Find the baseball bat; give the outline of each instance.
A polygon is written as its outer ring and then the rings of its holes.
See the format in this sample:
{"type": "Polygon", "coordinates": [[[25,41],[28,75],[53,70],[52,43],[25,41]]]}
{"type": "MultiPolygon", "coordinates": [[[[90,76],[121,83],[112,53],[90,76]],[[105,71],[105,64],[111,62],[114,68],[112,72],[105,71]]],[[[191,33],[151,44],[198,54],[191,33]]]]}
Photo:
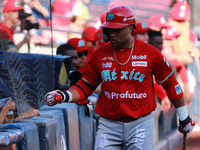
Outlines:
{"type": "Polygon", "coordinates": [[[187,148],[187,133],[184,133],[183,136],[183,150],[186,150],[187,148]]]}

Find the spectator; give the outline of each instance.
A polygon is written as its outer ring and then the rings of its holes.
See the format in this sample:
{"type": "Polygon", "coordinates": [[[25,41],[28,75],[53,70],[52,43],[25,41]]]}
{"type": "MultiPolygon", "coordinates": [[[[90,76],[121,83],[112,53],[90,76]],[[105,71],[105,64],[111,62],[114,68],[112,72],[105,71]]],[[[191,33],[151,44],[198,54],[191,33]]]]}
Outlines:
{"type": "Polygon", "coordinates": [[[27,118],[25,119],[31,118],[37,115],[38,117],[40,114],[38,109],[34,109],[32,108],[30,109],[26,112],[15,118],[13,117],[15,116],[10,116],[8,119],[7,116],[9,111],[15,111],[16,109],[15,103],[14,101],[10,99],[11,100],[8,100],[1,110],[0,115],[0,124],[4,124],[2,123],[13,121],[13,119],[17,120],[27,118]]]}
{"type": "MultiPolygon", "coordinates": [[[[13,102],[10,98],[10,100],[8,100],[3,108],[1,108],[0,117],[0,124],[3,124],[5,121],[7,115],[9,111],[14,111],[16,109],[14,101],[13,102]]],[[[11,117],[9,117],[8,121],[11,121],[9,120],[14,119],[12,115],[11,117]]]]}
{"type": "MultiPolygon", "coordinates": [[[[4,16],[4,21],[0,23],[0,39],[8,39],[14,42],[15,42],[13,36],[15,32],[16,26],[16,25],[21,23],[21,20],[23,20],[27,17],[31,15],[23,12],[23,8],[19,0],[11,0],[9,1],[5,1],[5,3],[3,7],[2,8],[4,16]]],[[[23,40],[16,44],[17,46],[18,51],[25,43],[29,43],[30,39],[30,35],[31,34],[27,33],[23,40]]]]}
{"type": "Polygon", "coordinates": [[[52,8],[53,20],[52,20],[54,25],[58,27],[59,26],[69,26],[70,22],[71,24],[71,19],[73,15],[72,10],[74,4],[75,3],[71,1],[73,0],[55,0],[53,3],[52,8]],[[60,16],[65,17],[67,18],[60,18],[56,16],[60,16]]]}
{"type": "MultiPolygon", "coordinates": [[[[38,0],[23,0],[25,12],[32,14],[28,19],[29,20],[33,23],[39,23],[42,27],[47,26],[48,22],[50,18],[50,10],[49,6],[45,4],[45,3],[41,1],[41,2],[38,0]]],[[[35,36],[42,35],[41,31],[37,28],[34,28],[34,26],[32,31],[31,29],[31,34],[35,36]]]]}
{"type": "Polygon", "coordinates": [[[17,52],[18,51],[17,48],[18,47],[14,44],[15,43],[8,39],[3,39],[1,40],[0,41],[0,49],[6,52],[17,52]]]}
{"type": "Polygon", "coordinates": [[[25,11],[29,11],[27,13],[33,14],[32,15],[32,16],[34,20],[32,20],[32,22],[36,22],[39,20],[37,19],[42,19],[46,20],[46,21],[50,19],[50,12],[49,5],[48,7],[45,3],[38,1],[40,0],[23,0],[25,6],[23,7],[25,7],[25,11]]]}
{"type": "MultiPolygon", "coordinates": [[[[173,26],[171,26],[167,23],[165,18],[161,15],[155,15],[151,17],[150,18],[148,21],[148,28],[153,31],[160,31],[165,38],[166,29],[168,29],[172,27],[173,26]]],[[[176,27],[173,27],[173,35],[170,36],[172,37],[176,37],[176,38],[171,38],[171,40],[167,41],[166,41],[164,37],[163,45],[164,43],[163,47],[165,48],[170,47],[170,49],[178,49],[173,51],[180,51],[180,47],[178,41],[177,41],[177,37],[180,36],[179,32],[176,29],[176,27]]],[[[175,58],[179,59],[180,63],[183,65],[185,65],[192,62],[192,57],[186,53],[184,55],[183,53],[176,56],[178,57],[175,58]]],[[[171,56],[172,53],[170,53],[171,56]]],[[[171,52],[171,50],[169,51],[171,52]]]]}
{"type": "MultiPolygon", "coordinates": [[[[176,29],[180,34],[181,35],[177,38],[177,42],[180,48],[178,49],[174,49],[174,52],[177,54],[186,54],[191,56],[194,57],[195,61],[197,66],[199,66],[199,51],[190,40],[191,40],[190,35],[191,35],[190,22],[189,23],[191,16],[190,6],[187,4],[180,2],[181,3],[176,3],[170,12],[170,17],[168,23],[171,26],[175,27],[176,29]]],[[[176,46],[175,44],[174,48],[176,46]]]]}
{"type": "Polygon", "coordinates": [[[68,29],[73,32],[72,33],[68,33],[68,39],[75,38],[75,37],[80,38],[82,37],[81,33],[82,33],[85,27],[87,27],[88,21],[89,17],[90,18],[89,14],[89,10],[87,6],[82,3],[82,1],[78,0],[77,0],[75,5],[74,5],[72,9],[72,13],[73,15],[71,21],[73,22],[69,24],[69,28],[68,29]]]}

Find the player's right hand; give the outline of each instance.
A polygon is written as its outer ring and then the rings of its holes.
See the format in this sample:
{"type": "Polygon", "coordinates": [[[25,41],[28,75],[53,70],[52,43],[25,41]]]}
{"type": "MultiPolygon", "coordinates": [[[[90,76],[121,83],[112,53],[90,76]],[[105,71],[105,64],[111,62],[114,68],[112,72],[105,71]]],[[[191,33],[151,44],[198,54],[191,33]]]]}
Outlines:
{"type": "Polygon", "coordinates": [[[179,129],[178,127],[179,132],[184,133],[188,133],[192,131],[195,125],[195,122],[188,116],[184,121],[180,121],[179,129]]]}
{"type": "Polygon", "coordinates": [[[45,96],[45,100],[47,105],[49,106],[53,106],[57,104],[62,102],[64,97],[64,96],[63,92],[59,90],[55,90],[55,91],[48,92],[45,96]]]}

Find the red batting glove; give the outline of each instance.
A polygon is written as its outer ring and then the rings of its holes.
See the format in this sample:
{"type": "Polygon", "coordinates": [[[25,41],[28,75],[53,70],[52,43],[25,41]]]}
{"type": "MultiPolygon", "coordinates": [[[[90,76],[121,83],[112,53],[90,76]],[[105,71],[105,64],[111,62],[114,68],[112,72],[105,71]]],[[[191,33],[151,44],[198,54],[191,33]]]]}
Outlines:
{"type": "Polygon", "coordinates": [[[45,100],[47,105],[49,106],[53,106],[57,104],[62,102],[63,98],[61,91],[60,93],[59,90],[55,90],[57,91],[52,91],[47,93],[45,96],[45,100]]]}
{"type": "Polygon", "coordinates": [[[179,132],[184,133],[188,133],[192,131],[195,125],[195,122],[188,116],[184,121],[180,121],[179,128],[178,127],[179,132]]]}

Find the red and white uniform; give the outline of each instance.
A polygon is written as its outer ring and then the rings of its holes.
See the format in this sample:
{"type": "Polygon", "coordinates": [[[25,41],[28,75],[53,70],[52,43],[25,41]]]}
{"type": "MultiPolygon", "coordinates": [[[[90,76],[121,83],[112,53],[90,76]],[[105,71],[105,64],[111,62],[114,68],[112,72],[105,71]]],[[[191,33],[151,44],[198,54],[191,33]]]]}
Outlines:
{"type": "MultiPolygon", "coordinates": [[[[154,74],[156,82],[160,84],[166,80],[173,74],[173,72],[168,63],[160,52],[154,47],[146,43],[142,42],[138,40],[134,40],[134,46],[132,54],[129,61],[124,65],[120,65],[119,62],[123,64],[128,60],[131,52],[131,48],[120,50],[115,49],[116,55],[118,62],[117,62],[114,56],[113,48],[111,44],[107,44],[107,45],[97,50],[92,54],[88,63],[86,71],[83,73],[82,80],[86,82],[91,85],[97,85],[102,81],[102,87],[101,92],[96,108],[96,113],[103,117],[111,119],[117,119],[130,116],[134,118],[138,118],[151,112],[156,108],[155,94],[154,94],[152,73],[154,74]]],[[[181,89],[177,89],[177,94],[182,93],[181,89]]],[[[81,87],[81,81],[77,83],[81,87]]]]}

